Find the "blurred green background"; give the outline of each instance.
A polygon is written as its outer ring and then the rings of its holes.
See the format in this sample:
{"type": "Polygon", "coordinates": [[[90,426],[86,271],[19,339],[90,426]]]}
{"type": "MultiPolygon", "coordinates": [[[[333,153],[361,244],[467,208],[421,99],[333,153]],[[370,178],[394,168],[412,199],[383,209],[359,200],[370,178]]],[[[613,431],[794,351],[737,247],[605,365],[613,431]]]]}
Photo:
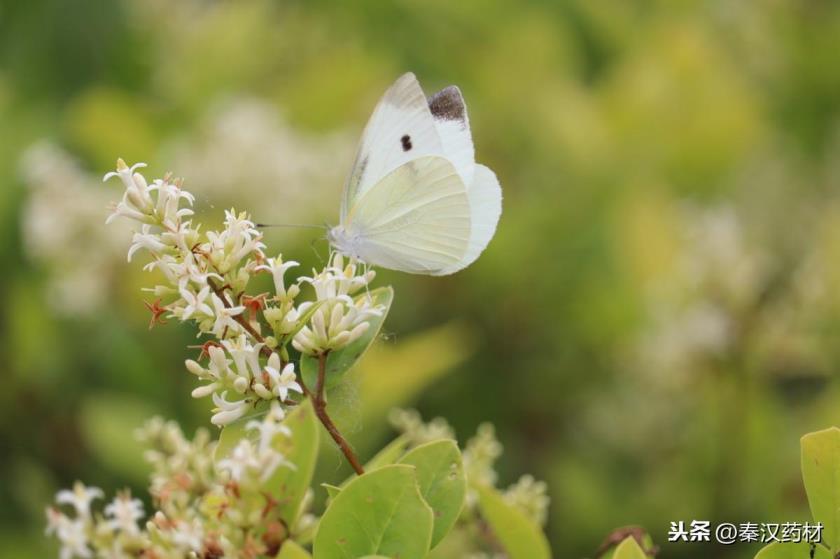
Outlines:
{"type": "MultiPolygon", "coordinates": [[[[428,418],[445,415],[464,439],[485,419],[495,422],[506,452],[499,466],[502,486],[528,471],[548,481],[552,504],[547,529],[557,557],[590,557],[608,531],[630,523],[647,527],[668,557],[752,557],[756,545],[667,544],[670,521],[785,522],[809,519],[799,476],[799,435],[840,422],[840,262],[840,3],[815,0],[637,2],[624,0],[338,2],[106,0],[0,2],[0,177],[2,380],[0,395],[0,557],[52,557],[55,548],[42,541],[43,509],[57,489],[79,479],[111,490],[128,485],[142,495],[146,471],[129,431],[153,413],[178,419],[188,432],[207,423],[207,404],[189,399],[192,384],[181,365],[195,339],[190,327],[171,324],[149,331],[139,289],[149,283],[137,263],[124,263],[129,230],[104,226],[108,203],[121,195],[119,186],[99,182],[117,158],[150,162],[149,177],[173,170],[200,199],[199,218],[218,222],[222,209],[235,204],[262,222],[333,223],[359,133],[380,94],[403,71],[414,70],[428,93],[455,82],[468,100],[478,160],[496,170],[504,189],[504,210],[496,238],[475,265],[454,277],[433,278],[381,273],[377,284],[393,283],[397,293],[384,342],[366,359],[342,405],[345,429],[365,457],[390,436],[383,418],[390,405],[414,405],[428,418]]],[[[273,230],[266,236],[271,251],[315,266],[327,249],[311,230],[273,230]]],[[[327,450],[324,477],[343,475],[339,453],[327,450]]]]}

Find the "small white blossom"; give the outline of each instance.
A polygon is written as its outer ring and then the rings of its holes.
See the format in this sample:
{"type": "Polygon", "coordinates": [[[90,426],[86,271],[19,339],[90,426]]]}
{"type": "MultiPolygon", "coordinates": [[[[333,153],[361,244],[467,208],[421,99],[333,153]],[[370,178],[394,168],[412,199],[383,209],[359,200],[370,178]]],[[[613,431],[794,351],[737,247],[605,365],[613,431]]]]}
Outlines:
{"type": "Polygon", "coordinates": [[[93,500],[103,498],[103,493],[101,489],[94,487],[88,487],[77,481],[74,485],[72,490],[62,490],[57,493],[55,501],[59,504],[68,504],[74,507],[76,514],[79,518],[85,519],[90,517],[90,507],[93,500]]]}
{"type": "Polygon", "coordinates": [[[60,545],[59,558],[64,559],[80,558],[87,559],[93,556],[89,546],[87,522],[81,518],[71,519],[64,515],[51,509],[48,509],[48,523],[47,534],[54,534],[59,541],[60,545]]]}
{"type": "MultiPolygon", "coordinates": [[[[296,350],[309,354],[318,354],[344,347],[360,338],[369,329],[369,320],[374,317],[381,316],[384,310],[381,306],[374,304],[368,292],[354,300],[351,295],[367,286],[375,275],[373,271],[363,271],[354,259],[345,268],[343,256],[336,252],[332,259],[332,265],[310,277],[301,278],[301,280],[312,285],[316,293],[317,300],[321,303],[317,310],[313,313],[308,325],[304,326],[295,336],[292,343],[296,350]]],[[[298,312],[302,314],[307,311],[312,303],[307,302],[299,306],[298,312]]]]}
{"type": "Polygon", "coordinates": [[[112,530],[118,530],[124,533],[131,534],[135,534],[139,532],[137,522],[144,517],[143,504],[139,499],[132,499],[129,491],[125,491],[117,495],[112,502],[107,505],[104,510],[106,518],[105,526],[112,530]]]}
{"type": "Polygon", "coordinates": [[[223,426],[240,418],[246,413],[249,407],[248,401],[244,400],[239,400],[231,402],[226,399],[227,391],[220,393],[213,393],[213,401],[216,406],[216,412],[211,418],[212,423],[219,426],[223,426]]]}
{"type": "Polygon", "coordinates": [[[288,396],[289,390],[303,394],[302,387],[296,381],[295,369],[293,363],[288,363],[280,371],[281,363],[278,353],[272,353],[265,368],[265,370],[270,380],[270,387],[273,393],[282,400],[286,400],[288,396]]]}
{"type": "Polygon", "coordinates": [[[181,310],[179,318],[183,321],[185,321],[197,314],[208,316],[213,316],[213,309],[205,302],[209,294],[210,289],[209,285],[204,285],[206,286],[196,293],[186,289],[180,289],[181,298],[186,302],[186,306],[181,310]]]}
{"type": "Polygon", "coordinates": [[[270,272],[272,275],[275,288],[275,293],[277,297],[282,299],[295,298],[298,294],[300,290],[297,285],[291,285],[287,290],[284,277],[286,271],[300,264],[295,261],[290,261],[284,262],[280,256],[276,258],[271,258],[266,260],[266,264],[257,267],[256,270],[264,270],[270,272]]]}
{"type": "Polygon", "coordinates": [[[200,553],[202,549],[204,536],[204,531],[200,522],[194,519],[192,522],[184,521],[177,522],[172,532],[171,537],[173,543],[178,547],[183,550],[191,551],[196,553],[200,553]]]}
{"type": "Polygon", "coordinates": [[[144,249],[154,254],[162,253],[168,247],[165,243],[161,241],[160,235],[151,232],[151,226],[148,224],[144,224],[141,229],[141,233],[134,233],[131,245],[128,252],[127,259],[130,262],[134,254],[140,249],[144,249]]]}
{"type": "Polygon", "coordinates": [[[237,306],[227,307],[220,297],[213,293],[211,299],[213,306],[215,319],[212,330],[214,335],[218,338],[222,338],[233,333],[238,334],[241,330],[241,326],[235,321],[234,317],[243,313],[246,307],[242,306],[237,306]]]}
{"type": "Polygon", "coordinates": [[[233,480],[239,483],[246,483],[250,477],[262,484],[271,477],[279,466],[293,467],[280,452],[275,449],[273,443],[276,436],[291,436],[291,431],[281,422],[285,414],[278,403],[274,402],[271,408],[261,421],[249,421],[246,426],[246,430],[255,430],[259,434],[256,444],[245,437],[241,440],[227,458],[220,460],[217,465],[218,469],[227,472],[233,480]]]}

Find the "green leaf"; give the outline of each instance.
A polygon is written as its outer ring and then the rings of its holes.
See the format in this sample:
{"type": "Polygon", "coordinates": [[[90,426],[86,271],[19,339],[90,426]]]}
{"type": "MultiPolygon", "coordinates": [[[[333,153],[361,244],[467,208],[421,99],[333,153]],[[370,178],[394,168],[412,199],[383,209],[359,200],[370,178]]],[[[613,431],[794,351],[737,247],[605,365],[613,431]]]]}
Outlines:
{"type": "Polygon", "coordinates": [[[464,505],[466,494],[466,481],[463,469],[461,454],[456,443],[451,440],[439,440],[420,445],[401,458],[400,463],[415,466],[418,484],[422,496],[434,512],[434,526],[431,547],[435,547],[451,529],[455,523],[464,505]]]}
{"type": "Polygon", "coordinates": [[[348,484],[328,507],[321,521],[314,543],[314,555],[316,559],[341,559],[371,555],[398,556],[402,559],[421,559],[428,553],[433,529],[433,512],[420,495],[414,468],[406,465],[390,465],[360,476],[348,484]]]}
{"type": "Polygon", "coordinates": [[[408,437],[404,435],[400,435],[378,452],[370,461],[365,464],[365,471],[375,470],[383,466],[394,464],[402,457],[406,450],[410,441],[408,437]]]}
{"type": "Polygon", "coordinates": [[[823,545],[814,545],[804,542],[799,543],[773,543],[763,548],[755,555],[755,559],[832,559],[832,555],[823,545]],[[811,554],[812,548],[814,553],[811,554]]]}
{"type": "Polygon", "coordinates": [[[648,557],[644,551],[632,536],[629,536],[621,542],[617,547],[613,555],[613,559],[648,559],[648,557]]]}
{"type": "Polygon", "coordinates": [[[342,487],[337,486],[327,483],[322,483],[321,486],[327,491],[329,499],[333,499],[342,491],[342,487]]]}
{"type": "MultiPolygon", "coordinates": [[[[288,414],[282,423],[291,429],[291,437],[279,436],[274,440],[274,448],[282,454],[295,468],[281,467],[264,484],[263,489],[272,495],[279,502],[278,513],[288,526],[294,526],[300,512],[300,507],[306,492],[311,482],[317,458],[319,430],[318,423],[309,399],[303,401],[288,414]]],[[[248,422],[266,413],[267,404],[257,407],[259,411],[224,427],[219,438],[214,457],[216,461],[228,455],[245,436],[254,442],[259,435],[254,431],[246,431],[245,427],[248,422]]]]}
{"type": "Polygon", "coordinates": [[[287,540],[283,545],[279,553],[276,557],[276,559],[311,559],[312,556],[302,547],[292,540],[287,540]]]}
{"type": "Polygon", "coordinates": [[[521,512],[507,504],[499,492],[492,487],[476,486],[479,497],[479,504],[482,514],[511,559],[549,559],[551,555],[550,548],[546,539],[540,528],[521,512]]]}
{"type": "MultiPolygon", "coordinates": [[[[371,472],[384,466],[396,463],[403,455],[409,443],[408,437],[401,435],[389,443],[364,465],[365,472],[371,472]]],[[[351,474],[339,487],[341,490],[357,476],[351,474]]]]}
{"type": "Polygon", "coordinates": [[[835,555],[840,545],[840,429],[834,427],[829,429],[807,434],[801,438],[801,465],[803,479],[810,507],[814,520],[823,524],[823,542],[827,544],[835,555]]]}
{"type": "MultiPolygon", "coordinates": [[[[381,316],[370,318],[368,330],[356,341],[339,350],[330,353],[327,357],[325,387],[329,389],[339,384],[346,372],[351,369],[358,360],[376,339],[386,318],[393,299],[393,289],[388,286],[378,288],[369,292],[373,304],[383,306],[384,310],[381,316]]],[[[315,390],[318,373],[318,358],[303,354],[300,361],[300,369],[304,381],[309,388],[315,390]]],[[[355,298],[368,297],[367,292],[355,298]]]]}
{"type": "Polygon", "coordinates": [[[292,468],[280,467],[267,482],[267,488],[279,501],[279,516],[290,526],[294,526],[301,512],[300,508],[306,493],[311,483],[316,464],[319,445],[319,424],[309,399],[302,401],[282,422],[291,429],[291,437],[278,437],[275,447],[296,467],[292,468]]]}

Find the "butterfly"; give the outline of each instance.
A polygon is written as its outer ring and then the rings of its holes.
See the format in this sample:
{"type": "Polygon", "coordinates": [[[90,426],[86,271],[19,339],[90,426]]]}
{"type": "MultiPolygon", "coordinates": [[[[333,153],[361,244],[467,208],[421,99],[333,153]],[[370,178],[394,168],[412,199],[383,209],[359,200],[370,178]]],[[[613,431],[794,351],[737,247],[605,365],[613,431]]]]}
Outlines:
{"type": "Polygon", "coordinates": [[[501,212],[502,192],[497,176],[488,168],[475,163],[474,150],[466,107],[459,87],[449,86],[427,98],[413,73],[405,73],[387,90],[377,105],[363,133],[352,171],[344,187],[339,224],[328,231],[328,240],[337,251],[371,265],[409,273],[440,276],[457,272],[475,261],[494,235],[501,212]]]}

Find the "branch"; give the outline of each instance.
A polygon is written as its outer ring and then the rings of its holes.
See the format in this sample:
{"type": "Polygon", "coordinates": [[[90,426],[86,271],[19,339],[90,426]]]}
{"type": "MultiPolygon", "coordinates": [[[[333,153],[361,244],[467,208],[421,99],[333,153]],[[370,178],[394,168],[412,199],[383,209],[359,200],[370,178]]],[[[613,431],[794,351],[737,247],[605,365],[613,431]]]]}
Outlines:
{"type": "MultiPolygon", "coordinates": [[[[325,389],[325,385],[326,365],[328,353],[323,353],[318,356],[319,362],[318,374],[314,396],[310,393],[315,413],[325,428],[339,447],[358,476],[364,474],[364,469],[351,447],[341,434],[329,416],[326,410],[326,401],[324,397],[325,389]]],[[[304,391],[307,392],[307,388],[304,385],[304,391]]]]}

